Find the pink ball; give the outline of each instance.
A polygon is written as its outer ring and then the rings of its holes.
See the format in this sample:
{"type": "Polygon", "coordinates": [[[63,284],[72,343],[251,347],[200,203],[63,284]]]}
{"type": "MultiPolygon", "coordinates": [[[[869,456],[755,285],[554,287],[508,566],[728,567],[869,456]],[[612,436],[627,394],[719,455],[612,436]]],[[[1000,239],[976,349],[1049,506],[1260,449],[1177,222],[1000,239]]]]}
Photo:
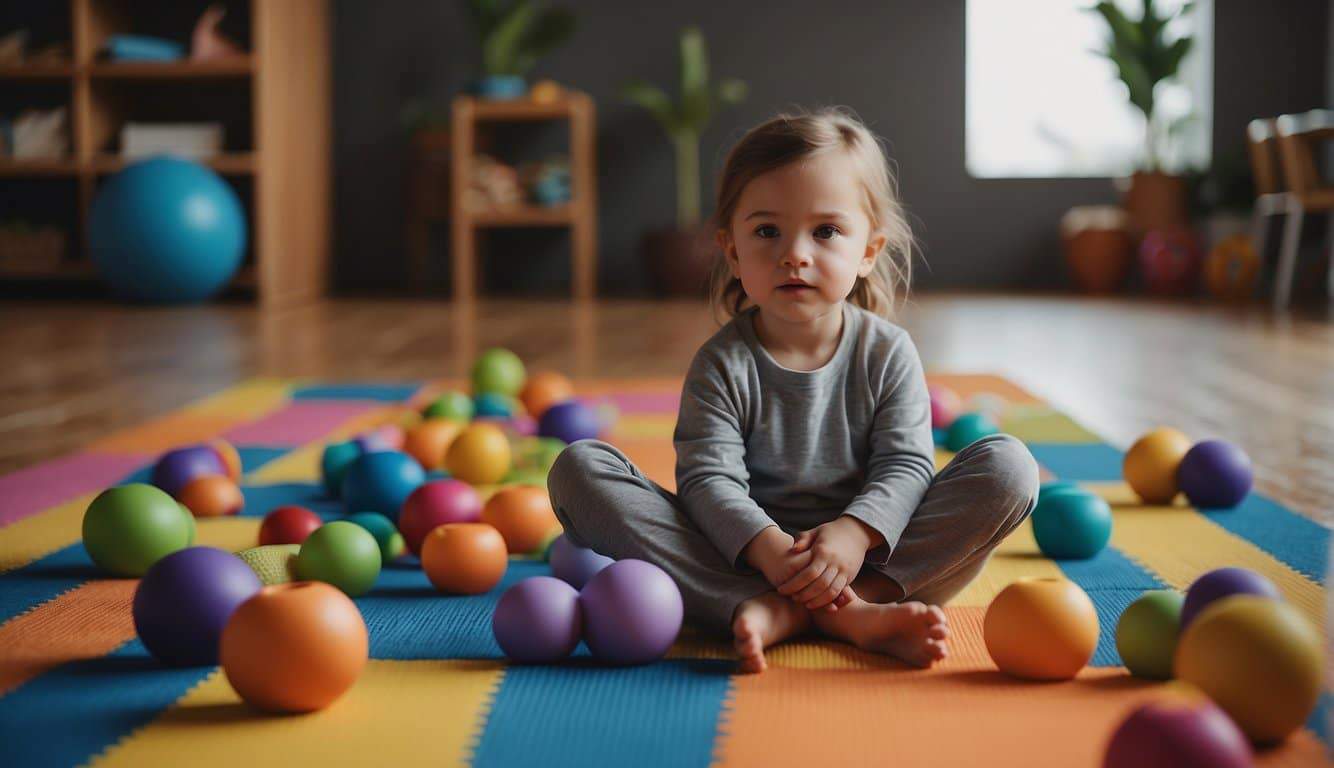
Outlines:
{"type": "Polygon", "coordinates": [[[959,396],[950,388],[938,385],[929,385],[932,425],[933,429],[950,427],[962,408],[962,402],[959,396]]]}
{"type": "Polygon", "coordinates": [[[1248,768],[1253,765],[1251,746],[1238,726],[1216,705],[1200,692],[1183,694],[1139,706],[1117,728],[1107,748],[1103,764],[1104,768],[1248,768]]]}
{"type": "Polygon", "coordinates": [[[412,492],[405,502],[399,516],[398,528],[412,554],[420,556],[423,542],[429,532],[440,525],[455,523],[480,522],[483,501],[471,485],[455,479],[444,479],[425,483],[412,492]]]}

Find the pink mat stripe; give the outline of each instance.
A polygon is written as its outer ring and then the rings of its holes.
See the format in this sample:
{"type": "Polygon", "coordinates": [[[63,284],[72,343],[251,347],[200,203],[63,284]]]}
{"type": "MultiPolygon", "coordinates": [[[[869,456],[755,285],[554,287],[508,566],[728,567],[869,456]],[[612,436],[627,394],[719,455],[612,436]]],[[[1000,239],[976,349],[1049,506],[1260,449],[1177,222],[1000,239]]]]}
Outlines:
{"type": "Polygon", "coordinates": [[[679,409],[680,397],[679,391],[666,391],[649,393],[616,393],[597,396],[590,398],[593,402],[611,402],[622,414],[677,414],[679,409]]]}
{"type": "Polygon", "coordinates": [[[0,477],[0,527],[6,526],[90,492],[101,490],[118,482],[154,458],[145,454],[123,454],[80,453],[49,461],[0,477]]]}
{"type": "Polygon", "coordinates": [[[365,401],[294,401],[281,409],[257,420],[240,425],[224,432],[222,436],[234,445],[248,445],[282,447],[298,447],[323,437],[345,422],[372,410],[383,407],[384,403],[365,401]]]}

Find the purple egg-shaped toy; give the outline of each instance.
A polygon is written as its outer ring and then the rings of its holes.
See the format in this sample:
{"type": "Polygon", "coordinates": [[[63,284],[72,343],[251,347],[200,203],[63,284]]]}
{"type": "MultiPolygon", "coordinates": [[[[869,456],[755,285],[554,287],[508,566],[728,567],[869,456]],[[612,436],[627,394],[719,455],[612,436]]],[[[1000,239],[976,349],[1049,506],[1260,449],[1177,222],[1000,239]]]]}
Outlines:
{"type": "Polygon", "coordinates": [[[548,561],[555,577],[569,584],[576,589],[582,589],[595,574],[615,562],[612,558],[600,554],[590,549],[577,546],[563,533],[553,541],[548,551],[548,561]]]}
{"type": "Polygon", "coordinates": [[[1186,495],[1193,506],[1204,508],[1230,508],[1240,503],[1251,490],[1253,479],[1252,463],[1248,455],[1237,446],[1222,440],[1206,440],[1195,444],[1185,455],[1180,462],[1177,473],[1178,486],[1186,495]]]}
{"type": "Polygon", "coordinates": [[[1223,598],[1239,594],[1246,594],[1275,599],[1282,599],[1281,594],[1275,585],[1262,575],[1243,568],[1227,567],[1205,573],[1193,582],[1187,591],[1180,616],[1180,633],[1184,634],[1187,626],[1210,604],[1223,598]]]}
{"type": "Polygon", "coordinates": [[[594,657],[604,662],[619,665],[645,664],[661,658],[675,641],[681,629],[684,613],[682,595],[672,578],[660,568],[643,560],[625,559],[613,563],[596,574],[580,592],[580,601],[583,617],[584,639],[594,657]]]}
{"type": "Polygon", "coordinates": [[[261,580],[246,563],[234,554],[211,547],[190,547],[165,556],[149,568],[136,588],[132,608],[134,624],[140,640],[157,659],[171,666],[218,665],[219,641],[227,621],[238,606],[261,589],[261,580]]]}
{"type": "Polygon", "coordinates": [[[551,406],[541,415],[538,425],[538,434],[543,437],[557,438],[568,444],[584,439],[597,439],[602,431],[602,422],[594,409],[577,400],[569,400],[551,406]]]}
{"type": "Polygon", "coordinates": [[[551,577],[539,576],[525,579],[506,590],[498,602],[492,618],[492,629],[497,642],[508,658],[521,663],[552,663],[570,655],[580,640],[582,625],[578,591],[565,582],[551,577]]]}
{"type": "Polygon", "coordinates": [[[227,469],[216,451],[205,445],[195,445],[174,449],[162,455],[154,465],[151,475],[151,483],[174,497],[191,481],[201,476],[210,475],[227,475],[227,469]]]}

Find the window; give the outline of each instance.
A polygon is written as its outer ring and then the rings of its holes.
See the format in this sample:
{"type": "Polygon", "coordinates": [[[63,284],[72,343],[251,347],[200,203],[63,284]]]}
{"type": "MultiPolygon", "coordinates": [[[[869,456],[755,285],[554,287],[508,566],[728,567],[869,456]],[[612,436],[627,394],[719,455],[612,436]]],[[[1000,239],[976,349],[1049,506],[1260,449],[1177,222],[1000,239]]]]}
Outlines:
{"type": "MultiPolygon", "coordinates": [[[[970,174],[979,178],[1121,176],[1143,165],[1145,128],[1143,115],[1129,101],[1125,85],[1117,78],[1115,64],[1099,53],[1110,33],[1102,16],[1091,11],[1092,0],[966,0],[965,163],[970,174]]],[[[1192,10],[1168,24],[1168,37],[1193,36],[1196,40],[1174,79],[1161,82],[1155,91],[1155,124],[1172,127],[1171,136],[1161,142],[1163,168],[1172,171],[1208,166],[1212,120],[1213,0],[1195,0],[1192,10]]],[[[1141,17],[1141,0],[1115,0],[1132,21],[1141,17]]],[[[1156,0],[1158,15],[1175,14],[1185,0],[1156,0]]]]}

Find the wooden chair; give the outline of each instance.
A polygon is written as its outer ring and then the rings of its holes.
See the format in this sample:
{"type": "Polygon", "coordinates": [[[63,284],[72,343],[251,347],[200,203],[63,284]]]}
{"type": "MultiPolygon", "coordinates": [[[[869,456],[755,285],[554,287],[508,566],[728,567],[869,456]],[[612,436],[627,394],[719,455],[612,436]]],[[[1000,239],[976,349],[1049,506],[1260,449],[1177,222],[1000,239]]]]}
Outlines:
{"type": "MultiPolygon", "coordinates": [[[[1334,138],[1334,111],[1316,110],[1302,114],[1281,116],[1274,120],[1268,137],[1257,143],[1256,134],[1262,132],[1261,121],[1251,122],[1252,167],[1255,173],[1257,192],[1256,214],[1259,234],[1263,236],[1262,217],[1282,211],[1286,218],[1275,282],[1274,303],[1279,309],[1286,308],[1289,302],[1304,217],[1308,213],[1334,213],[1334,187],[1323,179],[1317,167],[1317,145],[1334,138]],[[1264,160],[1257,164],[1257,154],[1270,142],[1276,147],[1279,166],[1282,170],[1283,191],[1277,191],[1276,178],[1271,169],[1264,171],[1264,160]]],[[[1332,262],[1328,282],[1328,293],[1334,298],[1334,264],[1332,262]]],[[[1262,240],[1257,240],[1257,246],[1263,246],[1262,240]]]]}

